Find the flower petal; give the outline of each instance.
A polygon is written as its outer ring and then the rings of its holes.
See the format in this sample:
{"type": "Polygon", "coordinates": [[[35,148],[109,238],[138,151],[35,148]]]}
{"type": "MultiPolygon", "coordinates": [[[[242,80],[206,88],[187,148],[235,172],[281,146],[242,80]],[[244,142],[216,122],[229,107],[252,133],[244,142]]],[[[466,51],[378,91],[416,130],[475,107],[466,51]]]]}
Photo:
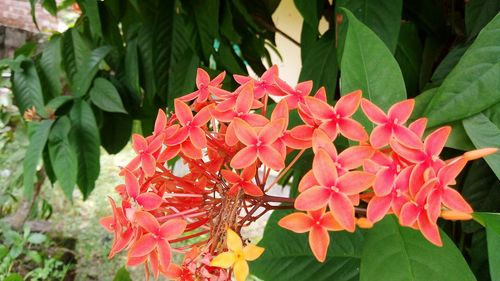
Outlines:
{"type": "Polygon", "coordinates": [[[176,116],[178,119],[181,125],[185,127],[186,123],[191,122],[193,119],[193,115],[188,105],[180,100],[176,99],[174,102],[175,112],[176,116]]]}
{"type": "Polygon", "coordinates": [[[232,184],[233,184],[237,183],[241,181],[241,177],[235,173],[231,171],[227,170],[221,170],[220,172],[223,178],[228,182],[232,184]]]}
{"type": "Polygon", "coordinates": [[[162,198],[155,193],[151,192],[147,192],[137,196],[136,200],[138,204],[142,206],[145,211],[149,211],[157,209],[161,204],[162,202],[162,198]]]}
{"type": "Polygon", "coordinates": [[[282,118],[281,119],[273,120],[266,125],[262,129],[259,133],[259,140],[264,144],[271,144],[277,140],[282,134],[285,128],[285,120],[286,119],[282,118]]]}
{"type": "Polygon", "coordinates": [[[163,239],[170,240],[174,239],[180,236],[184,231],[186,229],[187,223],[185,220],[181,219],[172,219],[163,223],[160,228],[160,235],[163,239]]]}
{"type": "Polygon", "coordinates": [[[258,140],[258,138],[257,134],[253,128],[246,122],[239,118],[235,118],[232,122],[236,135],[241,142],[247,146],[255,144],[258,140]]]}
{"type": "Polygon", "coordinates": [[[309,244],[312,251],[314,255],[318,261],[323,262],[325,261],[328,248],[330,242],[330,238],[326,229],[320,226],[314,226],[311,230],[309,234],[309,244]]]}
{"type": "Polygon", "coordinates": [[[302,192],[310,188],[311,187],[319,184],[314,176],[314,174],[312,170],[309,170],[301,179],[299,183],[298,190],[300,192],[302,192]]]}
{"type": "Polygon", "coordinates": [[[284,159],[280,153],[274,148],[270,146],[261,146],[257,151],[258,158],[268,167],[274,170],[278,171],[284,168],[285,166],[284,159]]]}
{"type": "Polygon", "coordinates": [[[138,134],[133,134],[132,137],[132,146],[136,153],[140,153],[145,150],[146,150],[148,145],[146,139],[142,136],[138,134]]]}
{"type": "Polygon", "coordinates": [[[158,243],[159,262],[162,268],[166,269],[167,268],[168,268],[171,262],[171,256],[172,256],[170,244],[166,241],[164,240],[160,240],[158,243]]]}
{"type": "Polygon", "coordinates": [[[257,258],[261,256],[265,249],[261,247],[257,246],[253,244],[249,244],[243,248],[243,251],[244,259],[248,261],[253,261],[257,259],[257,258]]]}
{"type": "Polygon", "coordinates": [[[256,161],[257,157],[257,149],[254,147],[246,147],[244,148],[234,155],[230,163],[231,167],[235,169],[240,169],[245,168],[251,165],[256,161]]]}
{"type": "Polygon", "coordinates": [[[321,226],[331,231],[339,231],[344,229],[335,218],[332,213],[333,212],[328,212],[324,214],[321,219],[321,226]]]}
{"type": "Polygon", "coordinates": [[[449,187],[445,187],[443,190],[442,197],[442,203],[447,207],[450,209],[461,212],[466,213],[473,213],[473,209],[472,208],[457,190],[454,189],[449,187]]]}
{"type": "Polygon", "coordinates": [[[352,195],[360,193],[368,188],[374,183],[375,179],[375,175],[366,172],[360,171],[353,171],[345,174],[339,177],[337,186],[341,192],[348,195],[352,195]]]}
{"type": "Polygon", "coordinates": [[[319,149],[316,154],[313,160],[313,172],[316,179],[322,186],[327,187],[331,187],[337,184],[337,180],[338,176],[337,174],[337,170],[334,163],[330,157],[325,150],[319,149]]]}
{"type": "Polygon", "coordinates": [[[128,255],[132,257],[139,257],[144,256],[150,253],[157,245],[157,241],[151,233],[147,233],[149,234],[144,235],[134,243],[129,251],[128,255]]]}
{"type": "Polygon", "coordinates": [[[279,226],[297,233],[304,233],[310,231],[311,227],[313,226],[313,222],[310,216],[304,213],[301,213],[297,212],[288,215],[282,218],[278,223],[279,226]]]}
{"type": "Polygon", "coordinates": [[[240,237],[237,233],[232,230],[228,228],[227,230],[227,234],[226,239],[228,249],[232,251],[239,251],[243,249],[242,241],[240,237]]]}
{"type": "Polygon", "coordinates": [[[141,156],[141,167],[144,172],[147,175],[145,176],[150,176],[154,175],[156,168],[156,161],[154,157],[150,154],[143,153],[141,156]]]}
{"type": "Polygon", "coordinates": [[[222,253],[213,258],[210,264],[211,266],[224,268],[226,269],[232,267],[235,261],[235,254],[231,252],[225,252],[223,253],[222,253]]]}
{"type": "Polygon", "coordinates": [[[343,117],[349,117],[353,115],[355,113],[359,106],[361,101],[362,95],[362,91],[360,90],[356,90],[340,98],[335,105],[334,110],[343,117]]]}
{"type": "Polygon", "coordinates": [[[294,205],[296,209],[305,211],[312,210],[316,210],[326,206],[330,198],[331,190],[322,187],[316,186],[308,189],[301,193],[296,199],[294,205]]]}
{"type": "Polygon", "coordinates": [[[245,260],[238,260],[240,261],[236,261],[234,265],[234,273],[236,280],[237,281],[245,281],[249,273],[249,269],[248,264],[245,260]]]}
{"type": "Polygon", "coordinates": [[[442,242],[437,224],[433,223],[429,221],[427,216],[425,215],[420,215],[418,218],[418,225],[421,231],[425,238],[435,245],[440,247],[442,246],[442,242]]]}
{"type": "Polygon", "coordinates": [[[468,161],[462,158],[459,158],[455,160],[448,163],[438,171],[438,178],[441,185],[444,186],[450,185],[455,179],[465,166],[467,162],[468,161]]]}
{"type": "Polygon", "coordinates": [[[407,202],[401,209],[401,211],[399,217],[399,223],[404,226],[412,226],[417,220],[419,216],[421,209],[418,207],[412,202],[407,202]]]}
{"type": "Polygon", "coordinates": [[[364,161],[372,156],[375,150],[371,147],[366,145],[360,146],[352,146],[342,151],[338,156],[337,162],[341,165],[342,168],[349,170],[356,168],[362,165],[364,161]]]}
{"type": "Polygon", "coordinates": [[[160,227],[159,223],[156,219],[151,213],[142,211],[139,211],[135,212],[135,221],[142,227],[149,232],[154,234],[158,234],[160,227]]]}
{"type": "Polygon", "coordinates": [[[128,196],[132,198],[136,198],[140,192],[140,186],[138,181],[135,175],[127,169],[124,169],[125,179],[125,183],[126,189],[128,196]]]}
{"type": "Polygon", "coordinates": [[[387,122],[388,119],[385,113],[377,106],[370,101],[366,99],[363,98],[361,102],[362,111],[363,111],[368,118],[369,120],[378,125],[382,124],[387,122]]]}
{"type": "Polygon", "coordinates": [[[189,132],[189,138],[191,142],[196,148],[201,149],[205,148],[207,146],[207,142],[206,138],[205,131],[198,127],[192,127],[189,132]]]}
{"type": "Polygon", "coordinates": [[[426,128],[428,119],[424,117],[416,120],[409,125],[408,128],[412,131],[420,138],[422,137],[426,128]]]}
{"type": "Polygon", "coordinates": [[[199,127],[205,124],[210,120],[211,116],[211,112],[213,107],[209,105],[204,107],[196,114],[192,120],[192,125],[195,126],[199,127]]]}
{"type": "Polygon", "coordinates": [[[330,199],[328,204],[333,215],[340,225],[345,229],[350,232],[354,232],[355,228],[355,217],[354,208],[351,201],[345,194],[338,192],[332,192],[330,199]]]}
{"type": "Polygon", "coordinates": [[[376,196],[374,197],[369,201],[367,209],[367,219],[374,223],[380,220],[386,215],[390,208],[391,206],[392,198],[391,194],[387,196],[380,197],[376,196]]]}
{"type": "Polygon", "coordinates": [[[370,135],[370,144],[375,148],[381,148],[389,144],[390,139],[392,134],[392,130],[389,126],[385,125],[379,125],[373,129],[370,135]]]}
{"type": "Polygon", "coordinates": [[[377,196],[384,196],[390,193],[392,190],[393,185],[395,180],[396,174],[388,168],[387,167],[383,167],[377,172],[375,181],[373,187],[374,191],[377,196]]]}
{"type": "Polygon", "coordinates": [[[208,73],[204,70],[201,68],[197,68],[196,84],[198,89],[202,87],[205,87],[209,85],[210,81],[210,77],[208,73]]]}
{"type": "Polygon", "coordinates": [[[243,189],[245,193],[246,194],[252,196],[258,197],[263,195],[263,191],[256,185],[252,183],[248,182],[242,182],[240,185],[243,189]]]}
{"type": "Polygon", "coordinates": [[[368,135],[364,128],[360,123],[349,118],[343,118],[339,120],[338,121],[338,126],[341,134],[347,138],[351,140],[363,142],[367,140],[368,140],[368,135]]]}
{"type": "Polygon", "coordinates": [[[397,119],[399,124],[403,124],[404,123],[408,120],[411,115],[412,112],[415,104],[415,100],[413,99],[408,99],[397,103],[392,106],[391,107],[388,112],[388,117],[393,120],[397,119]]]}
{"type": "Polygon", "coordinates": [[[393,136],[400,142],[405,145],[409,147],[409,148],[420,149],[423,147],[422,142],[418,136],[413,132],[409,129],[405,127],[400,125],[396,125],[393,129],[393,136]]]}

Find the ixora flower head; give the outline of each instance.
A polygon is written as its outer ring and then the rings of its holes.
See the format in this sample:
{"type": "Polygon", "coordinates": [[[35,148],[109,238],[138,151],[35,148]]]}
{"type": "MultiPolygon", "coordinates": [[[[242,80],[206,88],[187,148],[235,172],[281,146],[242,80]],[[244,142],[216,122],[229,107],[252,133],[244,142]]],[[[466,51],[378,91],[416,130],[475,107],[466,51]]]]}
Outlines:
{"type": "Polygon", "coordinates": [[[221,89],[224,73],[212,79],[200,68],[196,81],[197,91],[175,100],[172,112],[159,111],[152,136],[133,135],[133,148],[137,154],[123,170],[124,184],[115,187],[121,202],[109,198],[113,214],[101,219],[102,226],[114,235],[110,258],[122,251],[127,251],[127,266],[143,265],[148,279],[151,271],[156,279],[160,274],[175,280],[229,280],[233,274],[237,280],[245,280],[249,272],[248,262],[257,259],[265,250],[252,244],[244,245],[238,233],[269,211],[276,209],[293,209],[298,210],[282,218],[278,225],[297,233],[309,233],[309,246],[319,262],[326,260],[331,231],[355,231],[356,227],[368,228],[388,214],[397,216],[401,225],[420,230],[424,237],[437,246],[442,245],[437,219],[471,219],[472,208],[453,187],[455,179],[468,162],[496,152],[496,148],[486,148],[468,152],[452,159],[441,159],[440,154],[451,131],[450,127],[438,128],[423,138],[427,120],[422,118],[407,124],[414,106],[414,100],[399,101],[386,112],[364,97],[359,90],[342,96],[334,106],[327,103],[327,94],[323,87],[311,97],[312,81],[306,81],[294,87],[279,79],[277,66],[273,66],[259,79],[236,75],[235,80],[241,85],[232,92],[221,89]],[[296,165],[303,165],[302,156],[308,149],[314,154],[311,169],[300,179],[297,199],[271,196],[268,191],[296,165]],[[370,133],[355,116],[357,111],[365,114],[375,127],[370,133]],[[169,168],[168,161],[176,158],[183,162],[186,172],[182,174],[169,168]],[[348,139],[352,145],[340,152],[334,142],[340,138],[348,139]],[[173,263],[173,255],[183,255],[183,261],[178,264],[173,263]],[[290,118],[292,113],[300,116],[300,121],[290,118]]]}

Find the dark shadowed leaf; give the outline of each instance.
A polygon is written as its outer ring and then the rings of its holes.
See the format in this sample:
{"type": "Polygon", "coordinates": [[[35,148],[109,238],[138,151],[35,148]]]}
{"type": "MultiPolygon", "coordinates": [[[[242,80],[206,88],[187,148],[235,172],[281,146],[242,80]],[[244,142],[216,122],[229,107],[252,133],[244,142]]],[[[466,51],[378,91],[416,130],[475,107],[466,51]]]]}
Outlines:
{"type": "Polygon", "coordinates": [[[26,110],[31,108],[34,106],[36,109],[37,113],[43,116],[45,115],[44,102],[42,91],[42,89],[38,75],[34,62],[32,60],[26,59],[20,64],[22,71],[14,72],[12,78],[12,89],[14,96],[15,102],[18,107],[21,114],[23,114],[26,110]]]}
{"type": "Polygon", "coordinates": [[[497,250],[500,248],[500,214],[496,213],[479,213],[475,212],[474,215],[474,219],[483,225],[486,229],[486,233],[488,246],[488,250],[489,264],[491,280],[500,280],[500,267],[497,265],[500,264],[500,251],[497,250]]]}
{"type": "Polygon", "coordinates": [[[481,30],[500,10],[500,1],[494,0],[470,0],[465,2],[465,21],[466,31],[469,38],[476,36],[481,30]]]}

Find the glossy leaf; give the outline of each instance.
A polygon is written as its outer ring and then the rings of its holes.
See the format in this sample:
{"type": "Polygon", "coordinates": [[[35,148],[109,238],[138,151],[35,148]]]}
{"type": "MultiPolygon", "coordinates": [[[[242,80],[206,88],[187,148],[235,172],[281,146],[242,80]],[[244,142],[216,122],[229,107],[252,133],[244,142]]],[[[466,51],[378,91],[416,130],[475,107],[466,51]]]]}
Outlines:
{"type": "Polygon", "coordinates": [[[95,182],[99,175],[100,169],[100,144],[99,133],[93,111],[88,103],[82,100],[76,100],[71,110],[70,115],[72,123],[70,142],[73,148],[76,152],[78,167],[77,180],[78,186],[84,197],[86,199],[95,186],[95,182]]]}
{"type": "Polygon", "coordinates": [[[359,231],[352,234],[345,232],[335,232],[330,235],[330,244],[325,262],[321,263],[314,258],[308,244],[308,238],[307,234],[298,234],[282,228],[278,226],[277,221],[290,212],[284,211],[275,211],[271,216],[266,226],[264,237],[258,245],[266,249],[263,255],[258,259],[250,264],[251,272],[259,278],[266,280],[341,280],[358,280],[359,276],[359,271],[360,253],[363,241],[363,235],[359,231]]]}
{"type": "Polygon", "coordinates": [[[32,60],[27,59],[22,61],[20,65],[23,71],[19,72],[14,72],[12,78],[12,89],[14,96],[15,102],[18,107],[21,114],[22,114],[28,109],[35,107],[37,112],[43,116],[45,113],[44,105],[44,101],[42,93],[42,89],[37,71],[34,64],[32,60]]]}
{"type": "Polygon", "coordinates": [[[37,166],[42,155],[42,152],[46,144],[53,121],[51,120],[44,120],[37,124],[33,123],[31,126],[35,127],[34,132],[29,138],[30,142],[26,152],[26,155],[23,161],[23,173],[24,193],[29,199],[33,194],[34,185],[35,181],[35,177],[37,166]]]}
{"type": "Polygon", "coordinates": [[[63,33],[62,50],[62,55],[63,67],[65,71],[70,84],[75,84],[75,79],[76,73],[81,69],[86,61],[90,55],[91,51],[86,42],[76,28],[71,28],[63,33]]]}
{"type": "Polygon", "coordinates": [[[486,227],[486,231],[488,246],[488,252],[490,272],[491,280],[500,280],[500,267],[497,265],[500,264],[500,253],[498,250],[500,247],[500,214],[496,213],[477,213],[477,212],[473,215],[475,220],[479,222],[486,227]]]}
{"type": "Polygon", "coordinates": [[[400,30],[400,26],[403,0],[392,0],[388,1],[380,0],[341,0],[336,2],[337,7],[342,7],[351,11],[355,16],[375,33],[386,45],[393,54],[396,49],[396,47],[400,30]]]}
{"type": "Polygon", "coordinates": [[[123,113],[127,113],[123,105],[122,101],[118,92],[112,83],[107,80],[103,78],[95,78],[93,86],[90,91],[90,98],[93,103],[98,107],[105,111],[110,112],[123,113]]]}
{"type": "Polygon", "coordinates": [[[76,97],[81,97],[85,95],[92,84],[93,79],[99,69],[100,63],[112,49],[110,46],[103,46],[93,50],[92,51],[89,56],[85,58],[86,63],[83,64],[76,74],[75,79],[75,83],[72,85],[74,89],[76,97]]]}
{"type": "Polygon", "coordinates": [[[418,231],[400,226],[394,217],[389,216],[376,224],[374,228],[367,232],[361,262],[360,281],[383,280],[407,280],[424,281],[428,280],[455,281],[473,281],[475,278],[462,255],[458,249],[445,233],[441,232],[443,243],[443,247],[437,247],[426,240],[418,231]]]}
{"type": "MultiPolygon", "coordinates": [[[[343,95],[358,89],[363,90],[363,97],[368,99],[386,111],[393,104],[406,98],[406,91],[402,74],[396,61],[385,45],[373,32],[357,19],[349,10],[342,9],[348,20],[348,28],[341,63],[341,92],[343,95]]],[[[370,130],[374,126],[359,110],[356,116],[358,120],[362,120],[364,127],[370,130]]]]}
{"type": "Polygon", "coordinates": [[[61,51],[61,36],[54,36],[47,42],[39,62],[39,73],[43,91],[46,97],[55,97],[60,96],[61,92],[61,83],[60,79],[61,73],[61,62],[62,58],[61,51]]]}
{"type": "Polygon", "coordinates": [[[88,0],[84,2],[85,14],[89,22],[90,31],[94,39],[98,39],[98,38],[102,37],[102,27],[99,11],[98,2],[100,1],[94,0],[88,0]]]}
{"type": "MultiPolygon", "coordinates": [[[[482,112],[478,114],[463,120],[463,124],[466,132],[472,141],[473,144],[478,148],[491,147],[500,148],[500,129],[486,117],[482,112]]],[[[497,176],[500,180],[500,153],[495,153],[495,154],[485,157],[486,161],[497,176]]]]}
{"type": "Polygon", "coordinates": [[[71,146],[68,139],[68,135],[71,129],[72,124],[68,117],[64,116],[59,118],[52,127],[49,137],[49,153],[52,166],[58,182],[67,198],[71,200],[73,191],[76,184],[77,168],[77,157],[75,152],[71,146]]]}
{"type": "Polygon", "coordinates": [[[429,127],[435,126],[471,116],[499,102],[500,102],[500,95],[491,93],[500,92],[500,85],[497,78],[500,77],[500,46],[497,44],[500,39],[500,14],[498,14],[481,32],[476,40],[466,52],[451,73],[445,79],[427,108],[424,114],[429,117],[429,127]]]}

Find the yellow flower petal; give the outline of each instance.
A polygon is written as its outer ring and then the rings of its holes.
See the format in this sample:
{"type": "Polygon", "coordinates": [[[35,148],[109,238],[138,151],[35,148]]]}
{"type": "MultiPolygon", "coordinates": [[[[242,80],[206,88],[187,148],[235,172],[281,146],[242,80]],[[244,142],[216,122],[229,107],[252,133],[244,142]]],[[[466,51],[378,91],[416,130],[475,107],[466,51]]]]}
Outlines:
{"type": "Polygon", "coordinates": [[[256,260],[264,251],[265,249],[261,247],[257,246],[253,244],[248,244],[250,245],[245,246],[243,250],[244,259],[250,261],[256,260]]]}
{"type": "Polygon", "coordinates": [[[234,274],[237,281],[245,281],[249,273],[249,268],[247,262],[244,260],[239,260],[241,261],[237,261],[234,266],[234,274]]]}
{"type": "Polygon", "coordinates": [[[235,260],[235,254],[231,252],[226,252],[222,253],[213,258],[213,259],[211,262],[211,266],[219,267],[224,268],[226,269],[231,267],[234,264],[235,260]]]}
{"type": "Polygon", "coordinates": [[[232,230],[228,228],[227,233],[227,246],[229,250],[234,251],[241,251],[243,247],[242,245],[242,241],[238,234],[232,230]]]}

